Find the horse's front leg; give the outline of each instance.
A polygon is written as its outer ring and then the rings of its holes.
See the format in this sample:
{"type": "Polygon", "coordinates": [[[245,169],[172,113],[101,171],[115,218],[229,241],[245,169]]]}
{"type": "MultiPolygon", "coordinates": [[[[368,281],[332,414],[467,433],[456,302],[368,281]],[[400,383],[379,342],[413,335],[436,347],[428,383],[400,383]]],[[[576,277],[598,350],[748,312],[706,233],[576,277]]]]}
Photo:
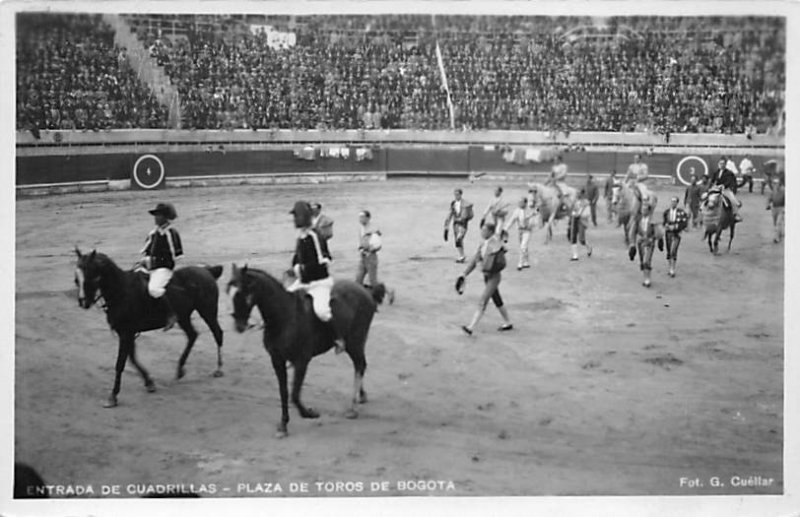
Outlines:
{"type": "Polygon", "coordinates": [[[727,249],[728,252],[730,252],[732,244],[732,240],[734,239],[735,228],[735,224],[733,224],[730,228],[730,232],[729,241],[727,249]]]}
{"type": "Polygon", "coordinates": [[[302,418],[319,418],[319,413],[313,409],[303,405],[301,399],[301,394],[302,386],[307,371],[308,363],[309,362],[301,360],[293,364],[294,368],[292,395],[292,401],[297,408],[302,418]]]}
{"type": "Polygon", "coordinates": [[[278,380],[281,402],[282,417],[277,429],[276,437],[281,438],[288,436],[287,425],[289,421],[288,402],[287,371],[285,358],[276,352],[272,352],[271,355],[272,364],[278,380]]]}
{"type": "Polygon", "coordinates": [[[130,351],[130,345],[133,340],[133,336],[126,334],[119,334],[118,352],[115,369],[115,380],[111,395],[108,400],[104,405],[105,408],[112,408],[118,406],[118,396],[121,386],[121,377],[125,367],[130,351]]]}
{"type": "Polygon", "coordinates": [[[363,386],[363,379],[366,368],[366,361],[363,350],[364,348],[363,344],[366,339],[365,338],[361,341],[361,346],[353,347],[355,351],[347,350],[350,356],[354,366],[354,383],[350,409],[345,414],[346,418],[354,419],[358,417],[357,403],[367,403],[367,396],[363,386]]]}
{"type": "Polygon", "coordinates": [[[156,387],[152,379],[147,371],[141,365],[138,361],[136,357],[135,342],[135,337],[131,344],[129,350],[129,358],[144,380],[145,386],[148,392],[152,393],[156,391],[156,387]]]}
{"type": "Polygon", "coordinates": [[[552,230],[555,218],[556,213],[552,213],[548,219],[546,225],[546,229],[545,244],[548,244],[552,239],[553,234],[553,230],[552,230]]]}

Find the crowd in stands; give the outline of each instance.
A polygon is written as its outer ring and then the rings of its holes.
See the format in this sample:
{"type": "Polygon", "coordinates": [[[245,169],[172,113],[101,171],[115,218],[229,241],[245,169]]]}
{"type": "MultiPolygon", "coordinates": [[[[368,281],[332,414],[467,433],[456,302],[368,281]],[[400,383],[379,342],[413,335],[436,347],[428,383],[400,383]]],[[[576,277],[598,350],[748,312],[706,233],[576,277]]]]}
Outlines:
{"type": "Polygon", "coordinates": [[[123,50],[114,44],[114,32],[96,15],[62,14],[24,14],[17,18],[17,114],[16,121],[18,129],[40,130],[45,129],[98,130],[117,128],[151,128],[166,127],[167,110],[159,105],[148,86],[141,83],[128,64],[123,50]]]}
{"type": "MultiPolygon", "coordinates": [[[[781,120],[785,92],[785,22],[779,18],[729,17],[702,18],[635,17],[433,16],[408,14],[371,16],[224,17],[213,31],[214,19],[181,18],[182,36],[170,38],[138,26],[139,37],[179,90],[183,128],[210,129],[264,128],[281,129],[450,129],[509,129],[555,131],[621,131],[735,133],[766,132],[781,120]],[[264,34],[251,34],[247,23],[269,24],[296,33],[296,45],[277,49],[264,34]],[[449,88],[449,102],[437,56],[438,45],[449,88]]],[[[79,78],[93,78],[92,85],[129,109],[111,109],[117,127],[149,127],[164,123],[163,113],[118,57],[108,30],[80,16],[56,30],[30,31],[18,46],[18,93],[24,89],[27,103],[19,112],[31,122],[42,119],[42,97],[48,102],[80,89],[79,78]],[[63,63],[75,57],[95,64],[61,80],[63,63]],[[84,46],[64,38],[64,30],[77,33],[84,46]],[[131,105],[143,107],[131,114],[131,105]]],[[[59,124],[46,115],[44,128],[59,124]]]]}

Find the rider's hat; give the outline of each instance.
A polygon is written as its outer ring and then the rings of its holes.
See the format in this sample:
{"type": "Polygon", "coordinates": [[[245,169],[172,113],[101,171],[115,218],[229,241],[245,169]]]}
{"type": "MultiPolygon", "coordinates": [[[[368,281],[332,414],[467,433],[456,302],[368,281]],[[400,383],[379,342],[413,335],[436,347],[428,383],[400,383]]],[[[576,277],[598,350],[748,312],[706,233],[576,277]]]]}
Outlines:
{"type": "Polygon", "coordinates": [[[177,218],[177,213],[174,207],[171,203],[165,203],[161,202],[163,203],[158,203],[154,209],[147,211],[153,215],[162,214],[169,220],[173,220],[177,218]]]}

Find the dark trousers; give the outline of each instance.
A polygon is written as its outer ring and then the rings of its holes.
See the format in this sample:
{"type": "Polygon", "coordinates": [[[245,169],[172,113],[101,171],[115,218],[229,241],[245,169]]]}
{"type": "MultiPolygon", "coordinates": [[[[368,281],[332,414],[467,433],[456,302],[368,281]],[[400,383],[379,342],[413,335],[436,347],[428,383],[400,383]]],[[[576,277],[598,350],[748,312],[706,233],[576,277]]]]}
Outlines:
{"type": "Polygon", "coordinates": [[[746,185],[748,185],[748,189],[749,193],[753,193],[753,178],[751,175],[745,174],[744,173],[743,178],[741,183],[738,188],[742,188],[746,185]]]}
{"type": "Polygon", "coordinates": [[[681,239],[680,233],[676,232],[668,231],[665,234],[667,253],[667,260],[673,259],[677,259],[677,254],[681,239]]]}

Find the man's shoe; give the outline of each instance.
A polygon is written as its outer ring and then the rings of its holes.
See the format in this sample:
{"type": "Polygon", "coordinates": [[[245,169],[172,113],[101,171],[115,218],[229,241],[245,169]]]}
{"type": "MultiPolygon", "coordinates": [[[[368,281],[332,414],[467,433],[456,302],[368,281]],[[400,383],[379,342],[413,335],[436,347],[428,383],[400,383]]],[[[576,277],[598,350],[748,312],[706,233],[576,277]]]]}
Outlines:
{"type": "Polygon", "coordinates": [[[513,329],[513,325],[509,323],[510,324],[505,324],[497,328],[499,329],[496,330],[501,331],[509,331],[513,329]]]}
{"type": "Polygon", "coordinates": [[[467,335],[471,336],[473,333],[472,329],[471,331],[467,326],[462,326],[461,328],[467,335]]]}
{"type": "Polygon", "coordinates": [[[591,257],[593,252],[593,248],[590,246],[588,246],[587,256],[590,257],[591,257]]]}
{"type": "Polygon", "coordinates": [[[574,257],[571,257],[570,261],[577,261],[580,259],[576,256],[572,256],[574,257]]]}
{"type": "Polygon", "coordinates": [[[466,259],[466,257],[460,257],[455,260],[456,263],[464,263],[466,259]]]}

